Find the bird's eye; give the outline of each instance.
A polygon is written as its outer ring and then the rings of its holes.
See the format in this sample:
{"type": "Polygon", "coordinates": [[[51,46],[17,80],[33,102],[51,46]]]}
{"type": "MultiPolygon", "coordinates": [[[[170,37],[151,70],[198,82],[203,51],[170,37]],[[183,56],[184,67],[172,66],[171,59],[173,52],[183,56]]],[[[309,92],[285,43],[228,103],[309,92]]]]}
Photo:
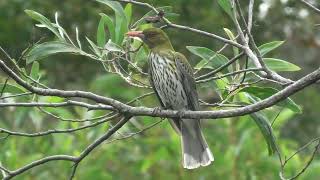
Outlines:
{"type": "Polygon", "coordinates": [[[149,37],[153,37],[157,34],[155,32],[151,32],[147,35],[149,35],[149,37]]]}

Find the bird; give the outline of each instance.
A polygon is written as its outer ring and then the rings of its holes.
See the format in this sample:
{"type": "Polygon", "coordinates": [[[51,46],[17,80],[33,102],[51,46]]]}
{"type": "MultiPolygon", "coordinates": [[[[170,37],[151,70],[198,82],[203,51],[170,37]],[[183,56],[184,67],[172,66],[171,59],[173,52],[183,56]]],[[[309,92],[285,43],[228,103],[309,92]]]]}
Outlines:
{"type": "MultiPolygon", "coordinates": [[[[181,111],[188,110],[196,111],[200,109],[199,104],[195,80],[192,67],[186,58],[183,54],[175,51],[168,36],[162,29],[153,27],[140,31],[129,31],[126,35],[130,37],[139,37],[150,50],[148,57],[148,71],[150,83],[162,107],[161,108],[181,111]]],[[[201,130],[201,124],[200,119],[194,119],[174,118],[169,120],[171,125],[180,136],[182,151],[182,164],[185,169],[194,169],[202,166],[206,166],[210,165],[214,158],[210,149],[201,130]]]]}

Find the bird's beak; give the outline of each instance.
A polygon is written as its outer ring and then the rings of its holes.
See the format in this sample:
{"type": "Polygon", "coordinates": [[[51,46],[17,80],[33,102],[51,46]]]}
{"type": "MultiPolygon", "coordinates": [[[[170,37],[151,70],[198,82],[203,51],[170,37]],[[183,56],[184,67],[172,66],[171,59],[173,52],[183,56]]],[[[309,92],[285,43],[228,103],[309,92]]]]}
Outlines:
{"type": "Polygon", "coordinates": [[[142,39],[144,39],[144,36],[143,31],[128,31],[130,32],[126,33],[127,36],[132,37],[138,37],[142,39]]]}

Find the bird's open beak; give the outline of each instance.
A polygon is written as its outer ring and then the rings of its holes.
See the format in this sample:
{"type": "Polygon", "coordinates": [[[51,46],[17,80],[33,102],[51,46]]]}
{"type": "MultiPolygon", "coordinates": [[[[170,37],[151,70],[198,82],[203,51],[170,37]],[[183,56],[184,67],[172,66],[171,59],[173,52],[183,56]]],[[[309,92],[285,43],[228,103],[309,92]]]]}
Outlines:
{"type": "Polygon", "coordinates": [[[126,33],[127,36],[132,37],[138,37],[142,39],[144,39],[144,35],[142,31],[128,31],[130,32],[126,33]]]}

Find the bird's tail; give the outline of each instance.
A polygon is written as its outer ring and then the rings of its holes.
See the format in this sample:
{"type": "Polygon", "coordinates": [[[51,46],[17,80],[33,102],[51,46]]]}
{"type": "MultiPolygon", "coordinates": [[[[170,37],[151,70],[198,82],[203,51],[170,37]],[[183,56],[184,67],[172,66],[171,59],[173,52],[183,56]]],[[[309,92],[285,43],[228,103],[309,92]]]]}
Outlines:
{"type": "Polygon", "coordinates": [[[181,124],[182,153],[183,157],[183,167],[187,169],[193,169],[197,168],[201,166],[206,166],[210,165],[213,160],[214,162],[214,158],[201,131],[200,126],[200,120],[188,119],[182,119],[181,124]]]}

